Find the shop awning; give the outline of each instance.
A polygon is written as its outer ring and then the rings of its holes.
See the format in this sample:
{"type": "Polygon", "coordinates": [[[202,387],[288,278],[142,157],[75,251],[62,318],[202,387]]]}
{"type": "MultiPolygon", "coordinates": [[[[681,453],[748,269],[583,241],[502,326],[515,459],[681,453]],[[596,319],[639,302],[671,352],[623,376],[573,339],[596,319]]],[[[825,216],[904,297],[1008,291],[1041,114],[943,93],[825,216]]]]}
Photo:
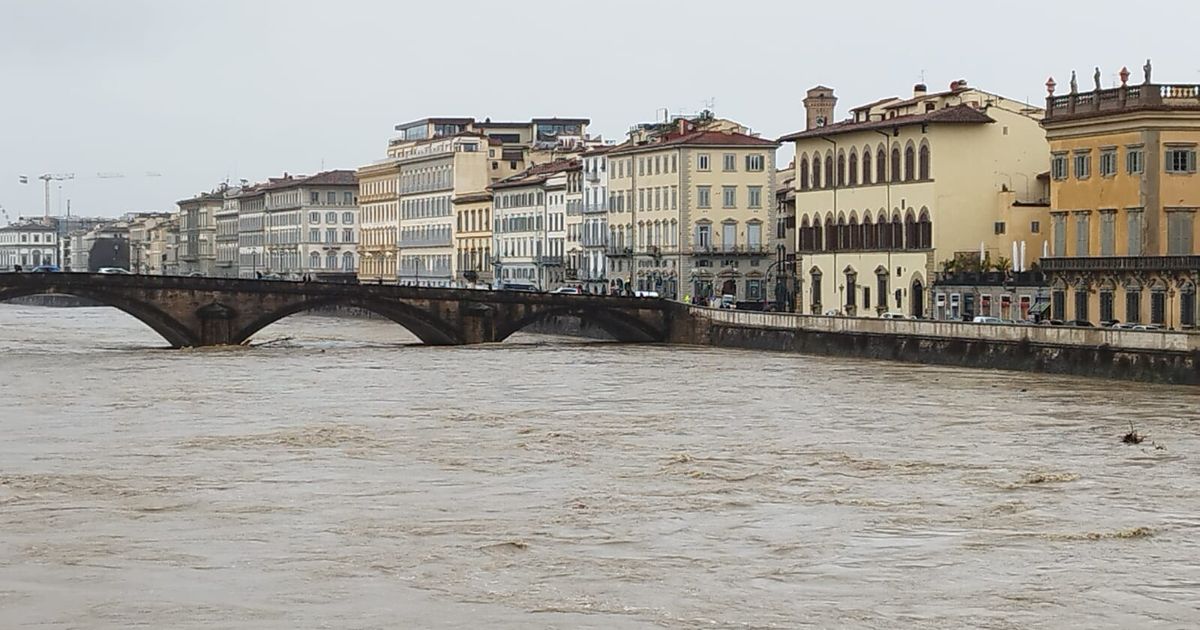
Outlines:
{"type": "Polygon", "coordinates": [[[1029,314],[1034,315],[1040,315],[1046,312],[1050,307],[1050,302],[1042,301],[1034,304],[1029,310],[1029,314]]]}

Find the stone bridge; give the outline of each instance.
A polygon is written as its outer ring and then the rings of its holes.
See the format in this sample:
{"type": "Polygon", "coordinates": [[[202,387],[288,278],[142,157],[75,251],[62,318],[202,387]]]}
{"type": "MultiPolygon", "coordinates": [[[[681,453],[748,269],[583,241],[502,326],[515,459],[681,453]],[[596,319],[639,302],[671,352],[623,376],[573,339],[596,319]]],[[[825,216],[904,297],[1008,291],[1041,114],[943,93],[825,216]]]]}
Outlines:
{"type": "Polygon", "coordinates": [[[362,308],[397,322],[429,345],[454,345],[499,342],[537,320],[557,315],[572,315],[594,323],[621,342],[657,342],[669,339],[672,304],[660,299],[586,295],[569,295],[481,290],[190,277],[72,273],[0,273],[0,302],[23,296],[50,294],[73,295],[120,309],[148,325],[175,347],[241,344],[267,325],[293,314],[320,307],[343,306],[362,308]]]}

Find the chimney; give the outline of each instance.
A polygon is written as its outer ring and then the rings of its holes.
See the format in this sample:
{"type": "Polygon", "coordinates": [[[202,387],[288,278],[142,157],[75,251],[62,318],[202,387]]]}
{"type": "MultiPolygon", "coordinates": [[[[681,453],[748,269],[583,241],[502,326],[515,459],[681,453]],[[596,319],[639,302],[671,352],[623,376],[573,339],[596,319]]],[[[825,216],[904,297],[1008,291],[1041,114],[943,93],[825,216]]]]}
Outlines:
{"type": "Polygon", "coordinates": [[[927,86],[923,83],[916,83],[913,88],[913,98],[918,98],[923,96],[927,94],[927,86]]]}
{"type": "Polygon", "coordinates": [[[958,79],[960,80],[953,81],[950,85],[950,91],[957,91],[967,89],[969,83],[964,79],[958,79]]]}
{"type": "Polygon", "coordinates": [[[806,130],[822,127],[832,122],[837,100],[832,89],[822,86],[818,86],[808,90],[803,101],[806,112],[806,130]]]}

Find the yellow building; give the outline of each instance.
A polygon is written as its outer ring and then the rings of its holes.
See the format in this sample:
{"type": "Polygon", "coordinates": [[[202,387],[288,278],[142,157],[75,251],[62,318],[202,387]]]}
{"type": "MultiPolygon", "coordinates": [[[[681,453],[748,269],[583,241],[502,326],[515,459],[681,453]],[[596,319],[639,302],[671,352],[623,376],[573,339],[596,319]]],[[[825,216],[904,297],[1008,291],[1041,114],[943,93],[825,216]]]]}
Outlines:
{"type": "Polygon", "coordinates": [[[455,234],[457,281],[464,286],[481,285],[491,285],[493,281],[492,272],[492,194],[487,191],[476,193],[471,193],[455,197],[452,201],[456,212],[457,222],[455,234]]]}
{"type": "MultiPolygon", "coordinates": [[[[837,100],[830,88],[819,86],[807,91],[805,129],[780,139],[795,144],[795,201],[799,290],[795,308],[800,312],[857,315],[899,312],[919,317],[938,316],[930,289],[938,271],[951,266],[955,260],[994,261],[1012,256],[1011,242],[1001,237],[1008,231],[998,194],[1015,193],[1021,201],[1036,202],[1038,175],[1047,169],[1046,143],[1038,124],[1043,112],[1039,108],[967,86],[966,81],[956,81],[944,92],[929,93],[924,85],[916,85],[911,98],[890,97],[852,109],[849,119],[832,123],[837,100]]],[[[1027,231],[1035,242],[1025,243],[1026,259],[1010,261],[1014,269],[1027,268],[1034,263],[1041,244],[1036,238],[1042,227],[1031,225],[1027,231]]]]}
{"type": "Polygon", "coordinates": [[[673,121],[636,127],[627,141],[607,152],[609,253],[606,267],[612,291],[631,287],[678,299],[688,295],[700,299],[729,294],[739,300],[767,300],[768,286],[766,274],[774,255],[769,243],[775,212],[774,176],[777,142],[751,135],[748,129],[731,121],[717,119],[707,112],[695,118],[677,118],[673,121]]]}
{"type": "Polygon", "coordinates": [[[399,161],[392,158],[358,168],[360,215],[360,233],[358,278],[362,282],[394,282],[396,277],[397,259],[398,206],[399,161]]]}
{"type": "Polygon", "coordinates": [[[1047,114],[1043,122],[1051,156],[1051,257],[1041,263],[1051,282],[1052,316],[1057,319],[1154,324],[1172,328],[1193,328],[1196,323],[1196,284],[1200,278],[1200,256],[1196,256],[1196,212],[1200,207],[1200,179],[1196,172],[1196,153],[1200,140],[1200,86],[1152,83],[1148,61],[1141,85],[1128,85],[1129,71],[1122,69],[1122,86],[1101,90],[1098,68],[1092,91],[1078,92],[1073,77],[1070,93],[1055,97],[1053,78],[1048,83],[1047,114]]]}

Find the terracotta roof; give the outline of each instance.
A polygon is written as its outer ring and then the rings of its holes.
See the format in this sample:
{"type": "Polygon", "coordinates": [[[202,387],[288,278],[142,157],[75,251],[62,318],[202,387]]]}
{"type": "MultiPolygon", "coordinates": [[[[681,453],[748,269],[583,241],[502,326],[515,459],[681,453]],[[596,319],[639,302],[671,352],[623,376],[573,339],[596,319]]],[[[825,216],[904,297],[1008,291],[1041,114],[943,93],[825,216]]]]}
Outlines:
{"type": "Polygon", "coordinates": [[[557,160],[541,164],[534,165],[519,173],[491,185],[490,189],[527,186],[540,184],[546,181],[556,174],[582,168],[581,161],[576,158],[557,160]]]}
{"type": "Polygon", "coordinates": [[[301,181],[305,185],[357,185],[358,181],[354,170],[332,170],[316,174],[301,181]]]}
{"type": "Polygon", "coordinates": [[[601,145],[603,146],[594,147],[583,152],[580,156],[587,157],[605,154],[610,152],[615,149],[619,145],[601,145]]]}
{"type": "Polygon", "coordinates": [[[894,96],[885,98],[853,108],[849,111],[856,112],[873,108],[886,103],[899,100],[899,97],[894,96]]]}
{"type": "Polygon", "coordinates": [[[870,121],[858,122],[847,120],[821,127],[797,132],[781,137],[778,141],[783,142],[871,130],[931,123],[982,124],[996,122],[992,118],[982,111],[967,105],[960,105],[922,113],[870,121]]]}
{"type": "Polygon", "coordinates": [[[613,153],[631,153],[646,150],[656,150],[664,147],[683,146],[761,146],[765,147],[778,146],[778,142],[771,140],[739,133],[697,130],[681,134],[677,133],[666,134],[658,139],[642,143],[627,141],[613,148],[613,153]]]}
{"type": "Polygon", "coordinates": [[[452,199],[452,203],[457,204],[461,204],[492,200],[493,196],[490,192],[486,191],[478,192],[466,193],[452,199]]]}

